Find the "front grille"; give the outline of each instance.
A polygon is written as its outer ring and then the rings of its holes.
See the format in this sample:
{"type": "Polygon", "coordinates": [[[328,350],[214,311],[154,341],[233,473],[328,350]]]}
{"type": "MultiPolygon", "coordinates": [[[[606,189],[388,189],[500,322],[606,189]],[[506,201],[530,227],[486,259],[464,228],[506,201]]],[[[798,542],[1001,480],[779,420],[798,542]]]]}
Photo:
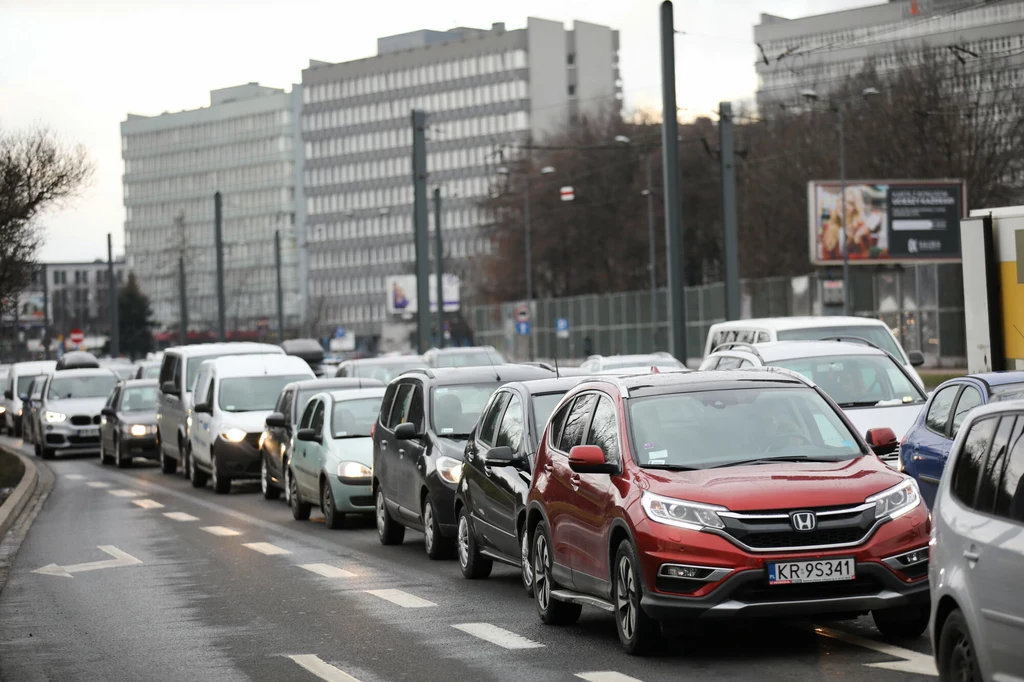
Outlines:
{"type": "Polygon", "coordinates": [[[755,550],[766,551],[790,548],[824,547],[856,544],[865,540],[875,525],[874,505],[859,505],[855,507],[796,508],[789,510],[774,510],[760,513],[748,512],[726,512],[719,515],[726,526],[721,532],[738,543],[755,550]],[[797,531],[790,522],[789,514],[796,511],[811,511],[816,513],[816,528],[812,531],[797,531]]]}
{"type": "Polygon", "coordinates": [[[63,444],[65,441],[64,436],[60,434],[46,434],[45,440],[48,444],[57,445],[63,444]]]}
{"type": "Polygon", "coordinates": [[[748,546],[760,549],[773,549],[787,547],[805,547],[825,545],[844,544],[855,542],[865,534],[859,527],[830,530],[805,532],[771,533],[758,533],[747,535],[743,541],[748,546]]]}
{"type": "Polygon", "coordinates": [[[354,496],[350,497],[350,503],[354,506],[363,506],[368,507],[373,506],[374,502],[373,496],[367,495],[362,496],[354,496]]]}
{"type": "Polygon", "coordinates": [[[69,443],[73,445],[98,445],[100,441],[99,436],[85,437],[81,437],[76,435],[72,435],[67,438],[69,443]]]}
{"type": "Polygon", "coordinates": [[[244,442],[255,448],[259,448],[259,441],[262,434],[261,431],[257,433],[247,433],[244,442]]]}
{"type": "Polygon", "coordinates": [[[873,577],[862,575],[852,580],[817,583],[785,585],[770,585],[765,582],[752,582],[737,589],[733,595],[736,600],[749,603],[810,600],[869,595],[877,593],[882,587],[873,577]]]}
{"type": "Polygon", "coordinates": [[[92,424],[92,418],[87,415],[75,415],[70,418],[71,424],[77,426],[84,426],[92,424]]]}
{"type": "Polygon", "coordinates": [[[93,418],[93,424],[99,425],[101,422],[101,415],[95,415],[93,418]]]}

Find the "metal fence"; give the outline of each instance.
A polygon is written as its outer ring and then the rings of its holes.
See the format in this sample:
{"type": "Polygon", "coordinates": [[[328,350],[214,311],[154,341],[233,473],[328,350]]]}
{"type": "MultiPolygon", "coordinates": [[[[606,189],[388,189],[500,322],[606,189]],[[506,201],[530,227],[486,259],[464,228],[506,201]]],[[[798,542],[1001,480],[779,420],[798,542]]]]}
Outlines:
{"type": "MultiPolygon", "coordinates": [[[[467,307],[466,313],[478,344],[491,344],[510,358],[522,360],[530,356],[533,344],[533,358],[581,359],[589,353],[610,354],[642,353],[668,349],[667,289],[658,289],[655,313],[653,317],[649,290],[534,301],[530,335],[518,335],[515,315],[522,302],[467,307]],[[569,338],[557,338],[555,326],[558,318],[569,320],[569,338]]],[[[960,264],[925,264],[893,268],[854,268],[851,273],[851,298],[854,315],[882,319],[892,328],[906,350],[921,350],[932,367],[966,367],[966,350],[962,274],[960,264]]],[[[816,275],[741,281],[741,302],[743,318],[842,314],[841,293],[839,306],[827,303],[826,278],[816,275]]],[[[724,284],[719,283],[686,288],[688,354],[693,360],[701,356],[710,325],[724,320],[724,284]]]]}

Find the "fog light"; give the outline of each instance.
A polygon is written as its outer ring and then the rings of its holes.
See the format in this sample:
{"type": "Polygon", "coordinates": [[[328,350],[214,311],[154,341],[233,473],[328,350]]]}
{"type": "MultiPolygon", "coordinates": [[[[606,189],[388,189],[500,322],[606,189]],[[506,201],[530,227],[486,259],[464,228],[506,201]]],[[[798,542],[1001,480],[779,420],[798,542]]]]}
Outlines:
{"type": "Polygon", "coordinates": [[[908,566],[923,562],[928,560],[928,551],[925,547],[906,554],[899,557],[900,563],[906,566],[908,566]]]}
{"type": "Polygon", "coordinates": [[[708,572],[707,569],[703,569],[691,566],[670,565],[665,567],[663,571],[663,576],[686,579],[698,579],[702,577],[708,572]]]}

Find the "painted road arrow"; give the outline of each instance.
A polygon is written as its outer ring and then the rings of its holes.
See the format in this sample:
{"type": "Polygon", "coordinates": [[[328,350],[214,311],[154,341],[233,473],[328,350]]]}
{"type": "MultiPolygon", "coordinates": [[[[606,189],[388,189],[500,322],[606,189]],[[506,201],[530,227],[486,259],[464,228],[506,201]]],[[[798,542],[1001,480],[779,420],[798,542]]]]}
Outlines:
{"type": "Polygon", "coordinates": [[[114,559],[64,566],[53,564],[31,571],[39,574],[72,578],[73,573],[144,564],[142,561],[123,551],[113,546],[97,546],[100,550],[109,555],[115,557],[114,559]]]}

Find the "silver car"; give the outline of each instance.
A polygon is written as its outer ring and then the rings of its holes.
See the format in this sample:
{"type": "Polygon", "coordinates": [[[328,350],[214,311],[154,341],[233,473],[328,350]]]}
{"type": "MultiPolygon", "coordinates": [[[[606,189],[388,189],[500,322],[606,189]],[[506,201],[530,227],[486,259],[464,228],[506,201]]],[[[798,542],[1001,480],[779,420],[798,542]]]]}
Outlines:
{"type": "Polygon", "coordinates": [[[940,679],[962,682],[1024,679],[1024,594],[1020,583],[1024,572],[1024,400],[976,407],[960,429],[943,472],[932,510],[933,523],[929,572],[931,595],[931,631],[940,679]]]}
{"type": "Polygon", "coordinates": [[[101,419],[101,411],[118,380],[118,376],[110,369],[70,369],[56,371],[47,382],[39,409],[38,432],[35,442],[37,454],[45,459],[53,458],[56,452],[87,452],[100,453],[99,427],[101,419]]]}

